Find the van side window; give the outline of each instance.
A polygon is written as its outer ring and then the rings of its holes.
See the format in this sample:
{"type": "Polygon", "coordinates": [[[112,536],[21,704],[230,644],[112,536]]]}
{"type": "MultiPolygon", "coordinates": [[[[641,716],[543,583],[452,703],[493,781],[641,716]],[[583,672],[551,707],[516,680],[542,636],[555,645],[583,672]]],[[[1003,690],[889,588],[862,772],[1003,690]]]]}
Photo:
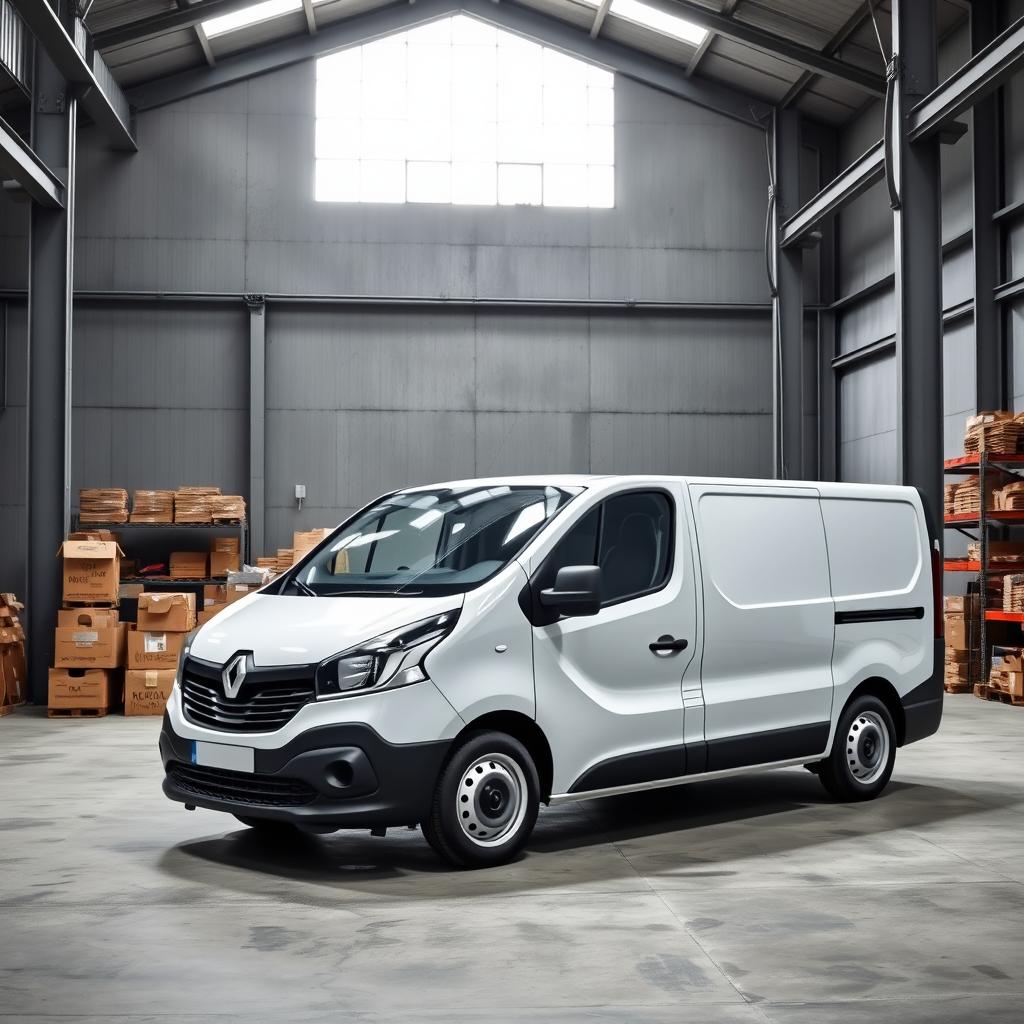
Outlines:
{"type": "Polygon", "coordinates": [[[565,535],[558,543],[546,559],[541,571],[534,581],[534,588],[537,593],[554,585],[558,570],[566,566],[597,565],[597,543],[600,520],[601,506],[597,506],[581,518],[565,535]]]}
{"type": "Polygon", "coordinates": [[[646,593],[661,587],[669,576],[672,535],[672,507],[666,495],[656,492],[635,492],[612,497],[604,503],[600,539],[598,563],[602,570],[603,603],[608,604],[646,593]]]}

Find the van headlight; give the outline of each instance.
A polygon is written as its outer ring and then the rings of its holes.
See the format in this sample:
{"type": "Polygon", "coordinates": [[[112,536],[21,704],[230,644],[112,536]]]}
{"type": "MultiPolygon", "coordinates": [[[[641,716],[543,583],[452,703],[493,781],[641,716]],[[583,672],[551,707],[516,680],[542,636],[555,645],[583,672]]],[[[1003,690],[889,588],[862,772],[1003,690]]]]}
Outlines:
{"type": "Polygon", "coordinates": [[[317,699],[326,699],[346,696],[361,692],[404,686],[427,679],[423,664],[427,654],[453,630],[460,612],[456,609],[389,632],[344,651],[322,662],[317,668],[315,676],[317,699]]]}

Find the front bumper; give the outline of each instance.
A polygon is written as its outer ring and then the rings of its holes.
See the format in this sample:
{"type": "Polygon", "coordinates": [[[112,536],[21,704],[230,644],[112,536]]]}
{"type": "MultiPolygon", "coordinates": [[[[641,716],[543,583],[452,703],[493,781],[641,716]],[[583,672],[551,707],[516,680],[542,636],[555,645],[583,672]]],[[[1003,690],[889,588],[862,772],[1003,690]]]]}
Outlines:
{"type": "Polygon", "coordinates": [[[452,740],[404,744],[390,744],[368,725],[353,723],[318,727],[308,730],[276,749],[255,748],[253,776],[192,766],[193,741],[177,735],[165,713],[159,746],[166,773],[162,790],[171,800],[239,815],[288,822],[317,831],[350,828],[371,828],[418,824],[427,816],[436,781],[452,740]]]}

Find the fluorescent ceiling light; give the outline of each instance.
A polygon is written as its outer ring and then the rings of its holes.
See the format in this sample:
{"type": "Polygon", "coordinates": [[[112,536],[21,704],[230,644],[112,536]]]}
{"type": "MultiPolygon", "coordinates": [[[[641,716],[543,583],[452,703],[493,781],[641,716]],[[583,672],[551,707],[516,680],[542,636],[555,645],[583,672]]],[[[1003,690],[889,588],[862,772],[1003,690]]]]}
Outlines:
{"type": "MultiPolygon", "coordinates": [[[[684,19],[661,10],[639,0],[612,0],[610,10],[611,14],[662,34],[670,36],[695,46],[700,45],[708,34],[707,30],[684,19]]],[[[585,0],[589,5],[596,6],[595,0],[585,0]]]]}
{"type": "Polygon", "coordinates": [[[287,14],[302,10],[302,0],[264,0],[238,11],[203,21],[202,26],[207,36],[212,37],[243,28],[287,14]]]}

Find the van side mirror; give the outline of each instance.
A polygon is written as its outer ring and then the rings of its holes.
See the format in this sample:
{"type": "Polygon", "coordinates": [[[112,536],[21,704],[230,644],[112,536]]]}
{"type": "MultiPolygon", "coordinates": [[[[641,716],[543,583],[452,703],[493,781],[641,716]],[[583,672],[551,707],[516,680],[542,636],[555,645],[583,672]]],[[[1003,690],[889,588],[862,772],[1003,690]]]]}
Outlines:
{"type": "Polygon", "coordinates": [[[566,566],[558,570],[554,587],[540,591],[540,602],[543,606],[551,608],[566,616],[592,616],[599,612],[601,605],[601,569],[597,566],[566,566]]]}

